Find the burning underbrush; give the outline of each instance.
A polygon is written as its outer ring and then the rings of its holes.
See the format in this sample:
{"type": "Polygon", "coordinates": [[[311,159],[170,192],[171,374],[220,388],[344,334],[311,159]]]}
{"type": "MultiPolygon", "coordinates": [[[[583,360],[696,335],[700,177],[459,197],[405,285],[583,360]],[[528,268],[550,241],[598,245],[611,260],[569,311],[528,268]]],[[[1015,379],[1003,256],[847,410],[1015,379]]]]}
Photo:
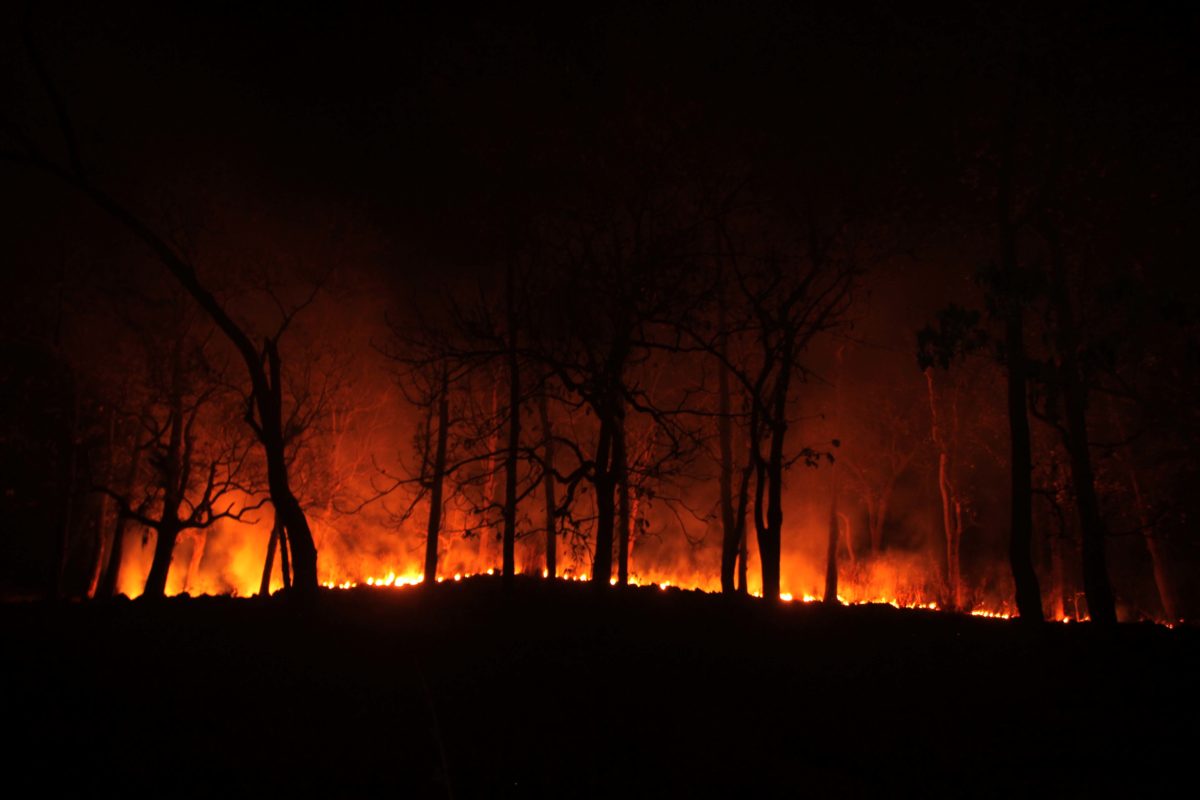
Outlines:
{"type": "MultiPolygon", "coordinates": [[[[928,570],[928,559],[916,554],[897,552],[874,557],[861,557],[841,567],[837,595],[840,605],[887,605],[897,608],[958,611],[984,617],[1009,618],[1016,613],[1006,596],[974,588],[964,592],[966,601],[956,608],[947,602],[948,592],[938,573],[928,570]]],[[[168,579],[167,594],[249,596],[259,593],[269,529],[263,526],[229,525],[216,527],[206,535],[187,535],[180,540],[168,579]]],[[[396,546],[396,541],[343,537],[326,529],[322,550],[321,584],[328,589],[368,588],[388,591],[423,584],[418,546],[396,546]]],[[[632,586],[672,588],[713,593],[720,592],[719,564],[702,550],[658,548],[644,547],[632,560],[628,582],[632,586]]],[[[439,584],[500,573],[498,546],[482,537],[451,539],[440,560],[439,584]]],[[[824,567],[800,553],[784,556],[780,598],[787,603],[815,603],[824,600],[824,567]]],[[[153,536],[129,535],[119,587],[128,597],[139,597],[153,553],[153,536]]],[[[567,552],[556,579],[566,582],[590,582],[590,552],[567,552]]],[[[525,576],[548,578],[540,550],[526,543],[518,551],[518,571],[525,576]]],[[[760,581],[752,550],[747,577],[747,594],[761,598],[760,581]]],[[[278,563],[269,582],[272,593],[283,587],[278,563]]],[[[1075,607],[1075,613],[1059,615],[1058,621],[1079,621],[1088,618],[1075,607]]]]}

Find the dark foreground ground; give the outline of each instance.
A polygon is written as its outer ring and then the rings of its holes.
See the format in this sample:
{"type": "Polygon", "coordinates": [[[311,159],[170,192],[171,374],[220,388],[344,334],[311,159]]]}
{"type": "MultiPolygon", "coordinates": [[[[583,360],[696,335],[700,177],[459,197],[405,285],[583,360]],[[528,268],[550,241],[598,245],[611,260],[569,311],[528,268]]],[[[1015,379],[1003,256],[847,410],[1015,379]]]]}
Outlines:
{"type": "Polygon", "coordinates": [[[1081,625],[1052,624],[1034,632],[1012,623],[879,607],[835,609],[790,605],[777,609],[695,593],[641,589],[598,597],[586,586],[523,581],[506,597],[496,579],[475,579],[428,594],[406,589],[326,592],[315,610],[299,614],[281,600],[175,599],[158,605],[135,603],[1,606],[5,786],[10,797],[95,793],[101,796],[243,795],[408,796],[739,796],[759,788],[758,796],[1075,795],[1097,788],[1193,797],[1199,752],[1200,634],[1141,625],[1107,633],[1081,625]]]}

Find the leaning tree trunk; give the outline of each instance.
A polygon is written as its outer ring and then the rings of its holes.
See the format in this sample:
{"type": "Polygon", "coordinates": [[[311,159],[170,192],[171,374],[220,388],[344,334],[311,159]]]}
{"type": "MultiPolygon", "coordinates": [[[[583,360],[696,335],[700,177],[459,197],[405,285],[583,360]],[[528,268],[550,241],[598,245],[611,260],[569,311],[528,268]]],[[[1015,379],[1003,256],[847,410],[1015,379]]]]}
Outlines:
{"type": "Polygon", "coordinates": [[[156,537],[154,553],[151,566],[142,595],[147,598],[162,598],[165,594],[165,589],[174,550],[181,529],[178,525],[165,520],[155,529],[156,537]]]}
{"type": "Polygon", "coordinates": [[[270,583],[277,546],[281,536],[281,527],[279,515],[276,513],[269,539],[260,582],[259,595],[265,597],[270,595],[270,583]]]}
{"type": "Polygon", "coordinates": [[[317,552],[307,520],[290,487],[282,426],[282,391],[277,341],[267,338],[263,352],[259,352],[252,340],[225,310],[217,299],[200,281],[193,266],[181,257],[174,247],[129,209],[87,181],[77,159],[77,154],[72,152],[72,169],[64,169],[44,159],[34,158],[32,163],[78,190],[99,208],[116,220],[151,249],[165,268],[193,298],[237,350],[245,365],[251,386],[251,398],[259,414],[259,421],[251,424],[263,448],[268,470],[268,481],[273,505],[283,518],[291,546],[298,588],[302,596],[315,596],[317,588],[317,552]]]}
{"type": "Polygon", "coordinates": [[[448,372],[444,370],[438,400],[438,429],[430,491],[430,505],[427,529],[424,569],[424,580],[427,586],[435,586],[437,576],[439,537],[443,500],[443,491],[446,469],[446,455],[448,438],[449,416],[448,394],[449,386],[448,372]]]}
{"type": "Polygon", "coordinates": [[[259,428],[257,432],[266,457],[268,485],[272,503],[283,527],[280,543],[286,546],[291,557],[291,575],[297,596],[303,598],[315,598],[318,586],[317,571],[317,550],[305,513],[291,488],[283,429],[281,366],[277,343],[269,338],[265,345],[269,376],[261,385],[256,384],[254,394],[259,413],[259,428]]]}
{"type": "Polygon", "coordinates": [[[550,423],[546,397],[544,393],[539,397],[539,413],[544,438],[543,453],[544,466],[543,483],[545,506],[545,564],[547,578],[552,579],[556,578],[557,563],[555,479],[554,475],[555,453],[553,434],[550,423]]]}

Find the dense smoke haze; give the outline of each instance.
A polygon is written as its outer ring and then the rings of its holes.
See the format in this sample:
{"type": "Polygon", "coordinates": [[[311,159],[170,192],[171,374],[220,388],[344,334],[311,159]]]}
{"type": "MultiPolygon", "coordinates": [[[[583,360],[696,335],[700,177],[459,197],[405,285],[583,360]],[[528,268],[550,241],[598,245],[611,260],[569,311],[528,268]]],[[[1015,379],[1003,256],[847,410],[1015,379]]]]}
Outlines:
{"type": "Polygon", "coordinates": [[[693,5],[478,13],[386,7],[180,10],[151,4],[41,6],[6,12],[0,168],[3,172],[3,482],[0,590],[6,598],[226,594],[517,573],[848,602],[880,602],[1009,616],[1046,618],[1176,622],[1197,616],[1197,360],[1197,15],[1177,5],[963,3],[937,11],[868,3],[819,7],[769,3],[743,13],[693,5]]]}

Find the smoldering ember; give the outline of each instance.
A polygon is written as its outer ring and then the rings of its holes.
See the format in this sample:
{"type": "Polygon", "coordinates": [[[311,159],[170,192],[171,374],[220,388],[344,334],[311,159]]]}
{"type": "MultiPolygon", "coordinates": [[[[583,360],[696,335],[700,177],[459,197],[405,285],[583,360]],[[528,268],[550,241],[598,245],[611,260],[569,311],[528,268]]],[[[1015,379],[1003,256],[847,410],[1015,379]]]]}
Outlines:
{"type": "Polygon", "coordinates": [[[1200,661],[1200,237],[1200,13],[1194,3],[853,3],[613,4],[474,11],[431,4],[28,4],[4,11],[0,159],[2,187],[0,598],[5,774],[20,796],[52,792],[158,796],[268,793],[447,796],[1080,794],[1104,787],[1144,796],[1194,783],[1200,661]]]}

